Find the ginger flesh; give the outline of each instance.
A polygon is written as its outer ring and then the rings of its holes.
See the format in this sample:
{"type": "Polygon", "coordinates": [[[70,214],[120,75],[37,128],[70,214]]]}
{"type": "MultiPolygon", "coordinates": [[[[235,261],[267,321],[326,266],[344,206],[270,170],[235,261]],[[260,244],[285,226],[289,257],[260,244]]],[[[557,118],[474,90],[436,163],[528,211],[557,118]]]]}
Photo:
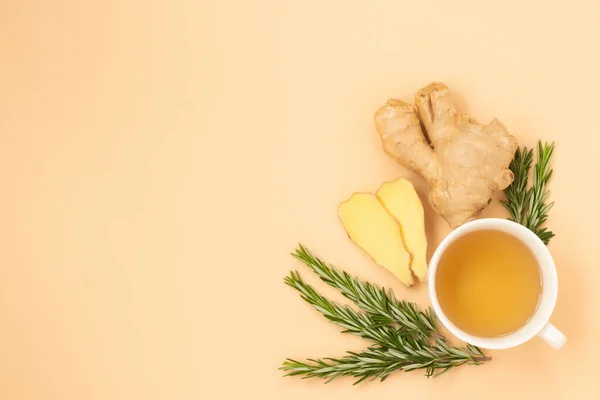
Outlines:
{"type": "Polygon", "coordinates": [[[351,240],[362,249],[379,265],[393,273],[404,285],[409,286],[413,285],[413,278],[409,267],[410,263],[410,254],[405,250],[401,234],[401,229],[398,223],[386,210],[377,198],[369,193],[355,193],[347,200],[341,203],[339,207],[339,216],[351,240]]]}
{"type": "Polygon", "coordinates": [[[488,125],[483,125],[466,115],[458,113],[447,85],[434,82],[421,89],[416,93],[414,106],[401,100],[391,99],[375,112],[375,123],[385,152],[403,166],[417,173],[427,180],[430,186],[429,201],[434,210],[446,220],[452,228],[457,227],[470,220],[475,219],[490,202],[494,192],[505,189],[512,183],[514,177],[508,167],[518,146],[516,140],[498,120],[494,119],[488,125]]]}
{"type": "Polygon", "coordinates": [[[419,197],[412,184],[406,179],[400,179],[382,184],[376,194],[376,196],[387,211],[399,224],[401,228],[401,234],[405,248],[409,251],[412,257],[411,259],[410,268],[416,277],[422,282],[427,281],[427,263],[426,259],[427,241],[425,230],[423,206],[419,197]]]}

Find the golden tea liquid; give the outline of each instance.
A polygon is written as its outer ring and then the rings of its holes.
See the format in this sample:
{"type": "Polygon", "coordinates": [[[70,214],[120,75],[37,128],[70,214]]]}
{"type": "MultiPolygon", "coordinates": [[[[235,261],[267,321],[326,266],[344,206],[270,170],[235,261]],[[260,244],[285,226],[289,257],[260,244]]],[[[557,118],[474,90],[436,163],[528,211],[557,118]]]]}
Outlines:
{"type": "Polygon", "coordinates": [[[448,247],[440,259],[436,276],[437,295],[441,308],[448,318],[460,329],[469,334],[482,337],[495,337],[511,333],[522,327],[535,312],[541,293],[541,278],[538,263],[530,249],[518,239],[504,232],[493,230],[482,230],[469,233],[459,238],[448,247]]]}

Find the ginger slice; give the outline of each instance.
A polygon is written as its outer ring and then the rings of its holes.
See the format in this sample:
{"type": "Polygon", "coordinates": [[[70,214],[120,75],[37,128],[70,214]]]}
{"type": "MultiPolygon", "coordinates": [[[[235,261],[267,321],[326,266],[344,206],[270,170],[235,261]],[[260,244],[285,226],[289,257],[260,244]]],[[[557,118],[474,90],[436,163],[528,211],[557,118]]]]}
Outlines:
{"type": "Polygon", "coordinates": [[[339,207],[339,216],[351,240],[368,254],[379,265],[393,273],[404,285],[409,286],[413,285],[413,278],[409,266],[411,257],[404,246],[401,234],[401,229],[397,221],[388,213],[384,207],[374,195],[367,193],[354,193],[349,199],[341,203],[339,207]]]}
{"type": "Polygon", "coordinates": [[[402,237],[405,248],[409,251],[412,256],[410,268],[416,277],[422,282],[426,281],[427,277],[427,263],[426,259],[427,241],[425,231],[423,206],[419,197],[413,186],[407,179],[402,178],[400,179],[382,184],[376,194],[376,196],[390,215],[400,224],[402,237]]]}

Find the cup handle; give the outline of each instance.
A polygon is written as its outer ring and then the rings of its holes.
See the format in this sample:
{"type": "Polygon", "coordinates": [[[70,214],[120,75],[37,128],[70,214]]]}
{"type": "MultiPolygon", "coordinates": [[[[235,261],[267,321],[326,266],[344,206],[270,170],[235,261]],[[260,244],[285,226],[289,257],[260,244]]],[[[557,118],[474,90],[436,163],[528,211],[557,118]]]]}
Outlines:
{"type": "Polygon", "coordinates": [[[566,336],[559,331],[555,326],[548,322],[544,327],[538,334],[539,337],[551,346],[557,349],[561,349],[563,347],[567,340],[566,336]]]}

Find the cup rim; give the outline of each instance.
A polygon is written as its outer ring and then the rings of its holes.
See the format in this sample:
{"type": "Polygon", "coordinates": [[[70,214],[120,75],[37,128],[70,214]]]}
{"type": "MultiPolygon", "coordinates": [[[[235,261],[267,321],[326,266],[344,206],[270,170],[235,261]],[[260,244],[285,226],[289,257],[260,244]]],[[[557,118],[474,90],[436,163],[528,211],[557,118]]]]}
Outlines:
{"type": "MultiPolygon", "coordinates": [[[[554,262],[546,246],[537,235],[525,227],[508,219],[494,218],[484,218],[468,222],[455,229],[445,237],[435,251],[430,261],[428,271],[428,285],[429,297],[433,308],[439,320],[453,335],[467,343],[486,349],[505,349],[514,347],[524,343],[531,339],[539,333],[549,321],[551,315],[555,307],[558,291],[558,283],[557,274],[554,262]],[[548,273],[550,278],[549,283],[544,280],[543,285],[549,285],[548,291],[542,291],[542,296],[551,296],[544,301],[548,303],[546,307],[540,308],[541,300],[536,311],[525,325],[515,332],[502,336],[489,338],[472,335],[460,329],[446,316],[441,307],[437,297],[435,277],[441,257],[449,246],[460,237],[471,232],[484,229],[499,230],[512,234],[519,239],[526,237],[536,243],[535,246],[545,259],[544,267],[540,261],[540,269],[548,273]]],[[[533,251],[533,245],[527,245],[533,251]]]]}

